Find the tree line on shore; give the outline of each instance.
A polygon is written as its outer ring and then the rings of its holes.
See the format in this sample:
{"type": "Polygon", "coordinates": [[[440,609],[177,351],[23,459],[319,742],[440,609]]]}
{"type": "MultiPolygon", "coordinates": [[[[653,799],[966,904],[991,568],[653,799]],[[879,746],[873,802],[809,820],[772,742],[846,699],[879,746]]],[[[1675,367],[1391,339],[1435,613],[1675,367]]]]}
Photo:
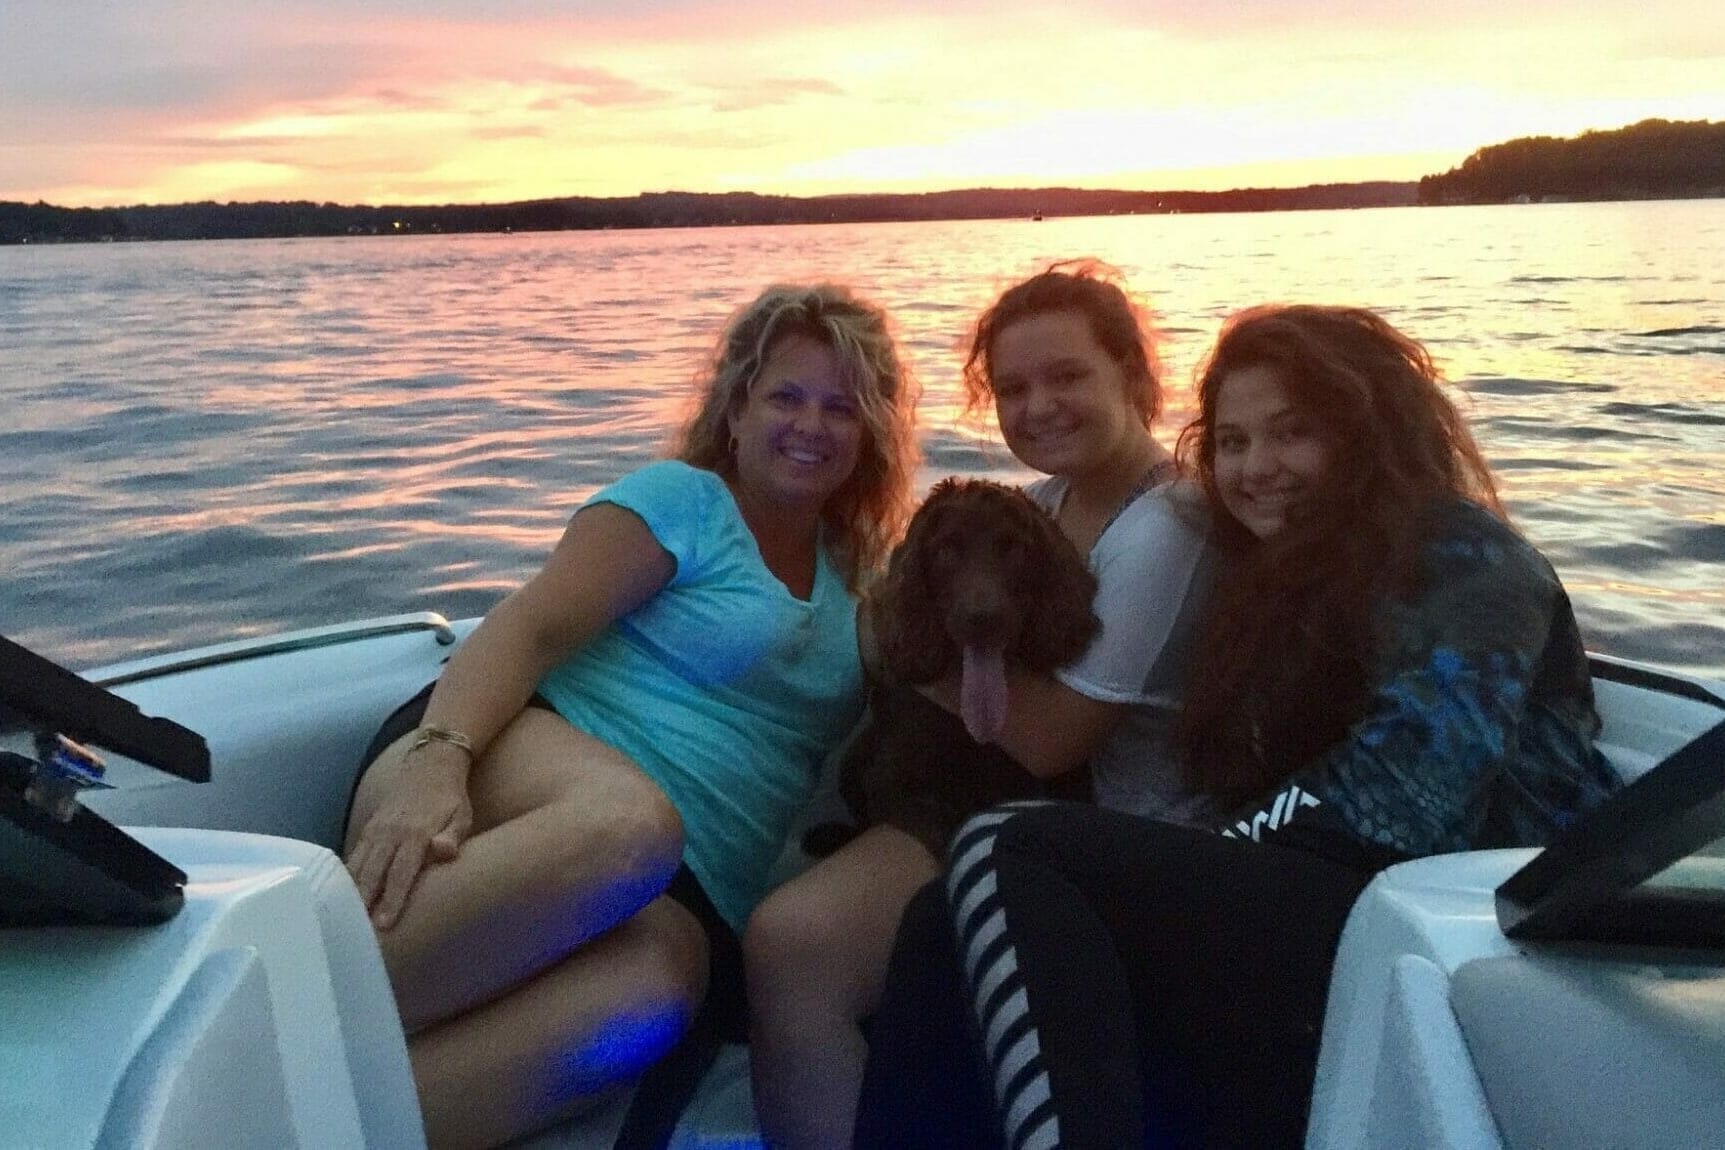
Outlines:
{"type": "Polygon", "coordinates": [[[1526,137],[1479,149],[1448,173],[1427,176],[1419,181],[1419,200],[1423,205],[1710,197],[1725,196],[1725,122],[1694,121],[1680,122],[1651,119],[1618,130],[1586,132],[1576,138],[1526,137]]]}
{"type": "Polygon", "coordinates": [[[160,240],[476,232],[525,232],[582,229],[872,222],[1221,211],[1259,211],[1414,204],[1416,188],[1412,182],[1381,182],[1215,192],[1153,192],[1059,188],[962,190],[914,194],[863,194],[804,197],[735,193],[660,192],[609,198],[570,197],[513,203],[424,206],[376,206],[305,202],[203,203],[70,210],[42,203],[0,202],[0,243],[143,239],[160,240]]]}
{"type": "Polygon", "coordinates": [[[1457,168],[1413,182],[1381,181],[1209,192],[1072,189],[978,189],[912,194],[866,194],[802,197],[733,193],[660,192],[611,198],[572,197],[501,204],[382,206],[306,202],[198,203],[107,208],[74,208],[0,201],[0,243],[202,239],[475,232],[524,232],[581,229],[870,222],[1124,214],[1263,211],[1582,199],[1666,198],[1725,195],[1725,123],[1648,120],[1619,130],[1588,132],[1574,138],[1527,137],[1479,149],[1457,168]]]}

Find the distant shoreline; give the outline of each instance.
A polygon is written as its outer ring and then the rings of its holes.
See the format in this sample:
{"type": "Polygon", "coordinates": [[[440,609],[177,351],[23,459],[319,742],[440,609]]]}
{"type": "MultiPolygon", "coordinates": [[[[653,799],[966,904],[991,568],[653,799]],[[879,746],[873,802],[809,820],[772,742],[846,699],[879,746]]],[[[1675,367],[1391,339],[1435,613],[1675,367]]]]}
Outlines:
{"type": "Polygon", "coordinates": [[[109,208],[74,208],[0,201],[0,244],[534,232],[544,231],[925,221],[1342,209],[1384,207],[1709,198],[1725,197],[1725,123],[1647,120],[1621,129],[1583,133],[1575,138],[1526,137],[1478,149],[1459,167],[1415,181],[1373,181],[1209,192],[1101,190],[1057,187],[795,197],[749,193],[657,192],[610,198],[570,197],[500,204],[377,206],[309,202],[200,203],[109,208]]]}
{"type": "Polygon", "coordinates": [[[1403,206],[1417,204],[1418,185],[1411,181],[1373,181],[1286,188],[1251,188],[1217,192],[1100,190],[1067,188],[995,189],[793,197],[742,193],[661,192],[609,198],[571,197],[501,204],[443,205],[343,205],[311,202],[201,203],[95,209],[0,201],[0,244],[467,233],[929,221],[1020,218],[1030,220],[1080,216],[1278,211],[1403,206]]]}
{"type": "Polygon", "coordinates": [[[1208,214],[1421,207],[1659,201],[1725,198],[1725,189],[1658,191],[1627,189],[1597,194],[1519,194],[1500,199],[1429,198],[1427,181],[1313,185],[1289,189],[1245,189],[1223,192],[1140,192],[1067,189],[988,189],[960,192],[795,198],[749,194],[651,193],[616,199],[572,198],[493,205],[383,206],[316,204],[308,202],[201,203],[94,209],[0,201],[0,246],[47,246],[82,243],[476,234],[527,234],[570,231],[1023,219],[1028,221],[1106,216],[1208,214]]]}

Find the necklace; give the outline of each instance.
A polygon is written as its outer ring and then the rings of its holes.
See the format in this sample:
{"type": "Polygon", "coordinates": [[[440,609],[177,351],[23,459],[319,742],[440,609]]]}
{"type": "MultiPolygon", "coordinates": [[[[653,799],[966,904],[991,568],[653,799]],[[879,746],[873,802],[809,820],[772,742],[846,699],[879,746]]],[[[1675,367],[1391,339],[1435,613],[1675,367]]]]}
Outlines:
{"type": "Polygon", "coordinates": [[[1178,466],[1173,459],[1163,459],[1147,469],[1119,503],[1104,524],[1098,538],[1108,530],[1124,511],[1142,495],[1170,480],[1177,474],[1178,466]]]}
{"type": "Polygon", "coordinates": [[[1178,466],[1173,459],[1163,459],[1147,468],[1094,528],[1093,534],[1082,526],[1075,528],[1083,533],[1073,537],[1074,524],[1084,524],[1082,513],[1072,499],[1072,491],[1070,479],[1060,496],[1056,514],[1080,550],[1087,553],[1125,511],[1143,494],[1174,478],[1178,473],[1178,466]]]}

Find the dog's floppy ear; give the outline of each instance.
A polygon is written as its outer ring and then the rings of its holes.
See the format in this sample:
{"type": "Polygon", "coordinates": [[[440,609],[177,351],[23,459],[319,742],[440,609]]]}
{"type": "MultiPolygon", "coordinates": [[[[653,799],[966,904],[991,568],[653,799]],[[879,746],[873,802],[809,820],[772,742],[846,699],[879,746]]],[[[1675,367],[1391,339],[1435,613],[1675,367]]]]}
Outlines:
{"type": "Polygon", "coordinates": [[[1033,544],[1034,561],[1038,566],[1040,587],[1025,636],[1023,656],[1025,664],[1046,670],[1064,666],[1080,657],[1101,627],[1092,605],[1098,584],[1085,558],[1059,528],[1053,517],[1032,506],[1025,528],[1033,544]]]}
{"type": "Polygon", "coordinates": [[[911,520],[904,539],[893,552],[887,570],[871,597],[874,601],[873,620],[882,661],[891,674],[909,683],[924,683],[940,677],[950,666],[953,654],[937,608],[930,572],[934,543],[944,516],[945,493],[955,490],[951,479],[938,483],[911,520]]]}

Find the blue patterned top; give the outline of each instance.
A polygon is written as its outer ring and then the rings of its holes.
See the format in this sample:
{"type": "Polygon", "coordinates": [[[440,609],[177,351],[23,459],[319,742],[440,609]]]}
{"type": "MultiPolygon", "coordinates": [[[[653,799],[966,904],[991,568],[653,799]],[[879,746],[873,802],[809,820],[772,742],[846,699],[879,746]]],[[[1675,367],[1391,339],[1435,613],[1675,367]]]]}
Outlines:
{"type": "Polygon", "coordinates": [[[1380,655],[1366,713],[1339,742],[1291,778],[1279,791],[1228,820],[1224,833],[1262,840],[1283,837],[1297,844],[1299,831],[1342,831],[1383,860],[1483,848],[1542,845],[1575,817],[1601,803],[1621,782],[1592,742],[1600,727],[1584,650],[1568,596],[1548,562],[1505,523],[1476,504],[1458,501],[1438,511],[1415,594],[1384,605],[1388,643],[1380,655]]]}

